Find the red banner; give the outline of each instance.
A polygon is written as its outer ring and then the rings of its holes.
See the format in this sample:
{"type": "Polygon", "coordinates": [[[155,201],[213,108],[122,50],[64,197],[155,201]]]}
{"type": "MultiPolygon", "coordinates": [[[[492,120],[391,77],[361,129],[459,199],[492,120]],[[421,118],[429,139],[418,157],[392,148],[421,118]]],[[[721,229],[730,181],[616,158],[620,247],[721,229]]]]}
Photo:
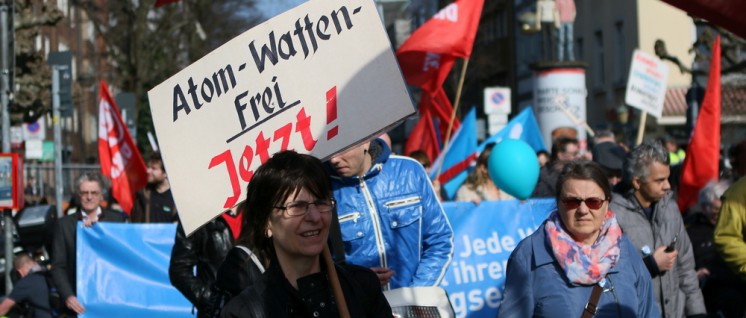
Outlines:
{"type": "Polygon", "coordinates": [[[710,66],[709,78],[703,102],[695,126],[692,137],[687,149],[679,187],[678,204],[681,212],[685,213],[687,209],[696,203],[698,198],[698,193],[709,181],[717,181],[719,176],[719,160],[721,135],[720,130],[721,108],[721,60],[720,37],[718,36],[713,45],[710,66]]]}
{"type": "Polygon", "coordinates": [[[100,85],[99,124],[99,136],[98,145],[102,174],[111,179],[111,192],[120,205],[123,211],[129,214],[133,206],[134,197],[135,193],[146,185],[147,181],[146,165],[135,143],[121,117],[120,112],[109,91],[105,82],[101,80],[100,85]]]}
{"type": "Polygon", "coordinates": [[[413,52],[411,51],[427,52],[466,58],[470,57],[483,6],[485,0],[459,0],[447,6],[441,10],[412,34],[409,39],[402,44],[396,53],[413,52]]]}
{"type": "Polygon", "coordinates": [[[459,57],[467,58],[471,55],[474,41],[481,14],[484,0],[459,0],[445,7],[413,33],[401,46],[397,51],[397,57],[405,79],[409,84],[420,87],[424,90],[433,93],[440,89],[453,66],[455,59],[459,57]]]}
{"type": "Polygon", "coordinates": [[[443,84],[454,65],[455,57],[441,54],[417,51],[401,52],[397,53],[397,57],[404,79],[408,84],[422,88],[426,92],[432,93],[442,88],[443,84]]]}
{"type": "Polygon", "coordinates": [[[406,142],[404,154],[408,155],[417,150],[422,150],[427,154],[431,162],[436,158],[440,151],[439,143],[433,122],[432,117],[429,113],[429,110],[424,112],[420,113],[420,119],[410,134],[406,142]]]}

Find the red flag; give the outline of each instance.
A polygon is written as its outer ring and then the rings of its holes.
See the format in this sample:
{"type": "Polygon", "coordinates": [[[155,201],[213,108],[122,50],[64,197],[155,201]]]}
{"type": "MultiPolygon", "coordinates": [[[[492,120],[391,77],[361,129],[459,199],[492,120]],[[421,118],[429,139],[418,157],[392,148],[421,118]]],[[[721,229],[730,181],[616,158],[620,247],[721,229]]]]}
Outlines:
{"type": "Polygon", "coordinates": [[[454,65],[455,57],[434,53],[415,51],[396,54],[404,79],[408,84],[422,88],[424,91],[432,93],[442,88],[443,84],[454,65]]]}
{"type": "Polygon", "coordinates": [[[439,144],[432,118],[432,117],[427,110],[420,113],[420,118],[414,129],[413,129],[408,138],[405,145],[405,154],[409,154],[414,151],[421,150],[425,152],[432,162],[437,156],[440,150],[439,144]]]}
{"type": "Polygon", "coordinates": [[[442,9],[412,34],[409,39],[402,44],[396,54],[415,51],[434,53],[466,58],[470,57],[483,6],[485,0],[458,0],[442,9]]]}
{"type": "MultiPolygon", "coordinates": [[[[423,97],[424,102],[423,105],[430,108],[434,116],[438,119],[440,136],[444,136],[447,134],[450,117],[453,112],[453,107],[444,89],[441,86],[433,95],[428,98],[423,97]]],[[[460,122],[458,118],[454,117],[453,127],[451,129],[451,135],[460,127],[460,122]]]]}
{"type": "Polygon", "coordinates": [[[126,126],[121,118],[119,110],[113,100],[105,82],[101,80],[100,85],[99,124],[99,134],[98,145],[102,174],[110,178],[112,185],[112,194],[125,212],[129,214],[133,206],[134,197],[135,193],[146,185],[147,179],[146,165],[126,126]]]}
{"type": "Polygon", "coordinates": [[[397,57],[405,79],[410,84],[421,88],[432,93],[437,91],[442,85],[453,66],[456,57],[470,57],[472,50],[473,44],[480,18],[484,0],[458,0],[444,8],[414,32],[401,46],[397,51],[397,57]]]}
{"type": "Polygon", "coordinates": [[[180,1],[178,0],[157,0],[154,7],[157,8],[164,5],[180,1]]]}
{"type": "MultiPolygon", "coordinates": [[[[415,150],[422,150],[428,153],[431,161],[439,155],[444,136],[446,135],[450,118],[453,108],[444,90],[440,88],[431,96],[426,90],[421,97],[419,106],[420,120],[408,137],[405,147],[405,153],[409,153],[415,150]]],[[[459,128],[460,124],[459,118],[454,118],[454,123],[450,133],[452,134],[459,128]]]]}
{"type": "Polygon", "coordinates": [[[691,140],[687,148],[680,181],[678,200],[679,209],[683,214],[688,208],[697,202],[698,193],[709,181],[718,180],[719,174],[719,156],[721,136],[720,132],[721,110],[721,61],[720,36],[715,39],[712,50],[709,77],[704,98],[695,126],[691,140]]]}

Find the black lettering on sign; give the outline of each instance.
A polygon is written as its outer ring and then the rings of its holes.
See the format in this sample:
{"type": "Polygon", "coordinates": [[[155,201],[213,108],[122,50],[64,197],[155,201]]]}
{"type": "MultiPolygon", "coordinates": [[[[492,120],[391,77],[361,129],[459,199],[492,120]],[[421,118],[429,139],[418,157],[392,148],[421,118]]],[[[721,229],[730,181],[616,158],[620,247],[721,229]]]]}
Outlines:
{"type": "Polygon", "coordinates": [[[236,87],[237,83],[231,64],[226,66],[213,73],[211,77],[204,77],[199,86],[196,85],[193,76],[187,80],[187,93],[190,97],[191,105],[184,93],[180,83],[173,87],[173,121],[176,122],[180,111],[184,111],[185,115],[189,115],[192,109],[200,109],[206,103],[210,103],[214,98],[218,97],[236,87]]]}
{"type": "MultiPolygon", "coordinates": [[[[351,30],[354,26],[352,17],[347,6],[343,6],[336,10],[332,10],[329,15],[323,15],[317,18],[314,23],[309,15],[307,15],[301,19],[297,19],[291,29],[279,36],[279,41],[274,30],[268,33],[266,43],[262,44],[258,44],[254,40],[249,43],[249,51],[259,73],[262,73],[267,68],[269,62],[273,66],[284,60],[288,60],[296,56],[298,52],[296,48],[300,47],[304,60],[310,55],[318,51],[320,43],[319,40],[324,41],[330,40],[335,33],[329,32],[330,20],[333,24],[336,35],[340,35],[344,30],[351,30]],[[262,45],[258,49],[257,45],[262,45]]],[[[352,10],[352,15],[359,13],[362,7],[357,7],[352,10]]]]}

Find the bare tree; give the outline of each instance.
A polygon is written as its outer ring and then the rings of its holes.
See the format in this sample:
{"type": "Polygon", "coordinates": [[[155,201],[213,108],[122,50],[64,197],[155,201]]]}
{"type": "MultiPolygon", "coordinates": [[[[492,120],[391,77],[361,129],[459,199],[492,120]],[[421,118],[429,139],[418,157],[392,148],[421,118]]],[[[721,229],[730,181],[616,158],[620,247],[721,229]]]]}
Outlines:
{"type": "MultiPolygon", "coordinates": [[[[98,78],[103,78],[124,91],[134,92],[138,102],[138,132],[152,131],[152,120],[147,100],[147,91],[225,42],[260,22],[262,17],[254,9],[255,1],[237,0],[216,1],[206,0],[184,0],[155,9],[154,4],[155,0],[129,0],[113,1],[91,0],[77,0],[72,3],[83,10],[92,22],[96,34],[99,39],[101,60],[108,61],[108,71],[101,67],[97,72],[98,78]]],[[[141,147],[147,144],[146,133],[138,133],[138,143],[141,147]]]]}
{"type": "Polygon", "coordinates": [[[17,124],[20,120],[33,121],[37,118],[51,109],[51,72],[43,52],[37,49],[35,42],[42,26],[55,26],[63,17],[62,12],[57,9],[55,5],[47,1],[15,0],[15,9],[16,13],[14,17],[15,37],[15,83],[17,88],[14,100],[10,108],[12,122],[17,124]]]}

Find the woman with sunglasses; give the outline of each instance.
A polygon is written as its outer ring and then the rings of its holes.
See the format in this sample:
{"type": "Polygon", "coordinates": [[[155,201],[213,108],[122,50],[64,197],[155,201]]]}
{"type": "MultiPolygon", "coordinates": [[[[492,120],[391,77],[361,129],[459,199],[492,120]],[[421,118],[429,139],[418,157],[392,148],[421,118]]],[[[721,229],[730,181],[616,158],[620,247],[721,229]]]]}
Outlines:
{"type": "Polygon", "coordinates": [[[609,183],[599,165],[590,161],[573,161],[565,167],[557,182],[557,208],[533,234],[521,241],[511,254],[508,263],[504,297],[500,310],[500,317],[594,317],[660,317],[653,293],[650,275],[631,242],[622,232],[614,213],[608,209],[611,192],[609,183]]]}
{"type": "Polygon", "coordinates": [[[327,243],[334,204],[329,178],[322,164],[317,158],[292,151],[284,151],[274,155],[256,170],[247,190],[245,222],[239,240],[247,242],[258,259],[266,262],[264,273],[238,295],[230,300],[221,312],[221,317],[341,317],[337,304],[342,303],[340,297],[333,296],[335,291],[341,291],[350,317],[392,317],[391,309],[381,290],[377,276],[369,269],[352,265],[334,265],[326,262],[322,254],[327,243]],[[333,281],[338,277],[338,284],[333,281]]]}

